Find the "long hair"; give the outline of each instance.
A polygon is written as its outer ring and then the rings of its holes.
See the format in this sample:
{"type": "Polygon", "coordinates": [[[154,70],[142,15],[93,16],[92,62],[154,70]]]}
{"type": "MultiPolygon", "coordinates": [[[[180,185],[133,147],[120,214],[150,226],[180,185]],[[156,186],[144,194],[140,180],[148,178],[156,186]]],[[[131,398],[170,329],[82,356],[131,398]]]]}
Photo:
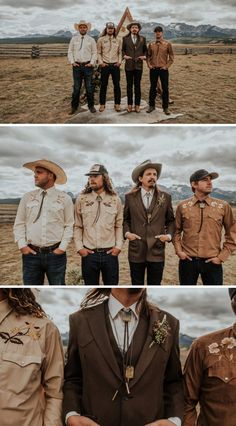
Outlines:
{"type": "MultiPolygon", "coordinates": [[[[111,178],[107,175],[109,174],[104,174],[103,177],[103,182],[104,190],[107,194],[112,195],[117,195],[113,187],[113,184],[111,178]]],[[[82,192],[82,194],[92,193],[92,189],[89,184],[89,179],[85,187],[82,192]]]]}
{"type": "MultiPolygon", "coordinates": [[[[108,288],[100,289],[96,288],[96,289],[89,290],[86,294],[85,297],[82,301],[80,306],[82,310],[83,309],[91,307],[104,302],[106,301],[111,293],[112,288],[108,288]]],[[[150,303],[147,299],[147,292],[144,288],[138,300],[137,305],[137,310],[141,313],[139,314],[143,314],[149,318],[151,310],[156,309],[156,306],[150,303]]]]}
{"type": "MultiPolygon", "coordinates": [[[[132,187],[131,188],[129,192],[128,190],[128,193],[132,193],[136,192],[141,188],[142,184],[140,181],[137,183],[132,187]]],[[[156,182],[156,186],[155,184],[154,189],[156,189],[157,193],[161,190],[160,189],[157,184],[156,182]]]]}
{"type": "Polygon", "coordinates": [[[40,305],[36,300],[35,296],[31,289],[2,289],[3,294],[7,297],[8,305],[19,315],[30,315],[34,316],[38,318],[47,317],[46,313],[44,311],[40,305]]]}
{"type": "MultiPolygon", "coordinates": [[[[101,34],[100,33],[99,38],[104,36],[107,35],[107,27],[105,27],[101,34]]],[[[115,38],[117,37],[117,31],[115,27],[114,30],[114,31],[112,35],[111,36],[115,38]]]]}

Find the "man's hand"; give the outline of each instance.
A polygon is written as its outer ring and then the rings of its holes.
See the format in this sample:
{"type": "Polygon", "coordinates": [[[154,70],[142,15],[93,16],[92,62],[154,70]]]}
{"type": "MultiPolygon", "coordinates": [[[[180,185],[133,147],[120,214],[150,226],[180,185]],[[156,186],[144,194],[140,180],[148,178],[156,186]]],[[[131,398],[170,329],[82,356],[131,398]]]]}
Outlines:
{"type": "Polygon", "coordinates": [[[67,421],[67,426],[99,426],[97,423],[87,417],[83,416],[75,416],[73,415],[69,417],[67,421]]]}
{"type": "Polygon", "coordinates": [[[210,263],[210,262],[216,265],[220,265],[222,262],[218,257],[215,257],[213,258],[208,259],[204,262],[206,263],[210,263]]]}
{"type": "Polygon", "coordinates": [[[60,255],[64,253],[64,250],[62,250],[58,248],[57,247],[54,251],[53,249],[53,253],[57,255],[60,255]]]}
{"type": "Polygon", "coordinates": [[[160,419],[162,420],[158,420],[154,422],[144,425],[146,426],[175,426],[175,424],[174,423],[170,421],[165,419],[160,419]]]}
{"type": "Polygon", "coordinates": [[[127,55],[124,55],[124,58],[125,60],[132,59],[132,57],[127,55]]]}
{"type": "Polygon", "coordinates": [[[94,252],[92,250],[85,248],[81,249],[78,251],[78,252],[81,257],[85,257],[89,254],[93,254],[94,252]]]}
{"type": "Polygon", "coordinates": [[[170,240],[169,236],[164,234],[160,234],[162,235],[156,235],[155,238],[160,240],[160,241],[164,243],[165,242],[169,242],[170,240]]]}
{"type": "Polygon", "coordinates": [[[120,254],[121,250],[115,247],[114,247],[108,251],[107,250],[107,254],[111,254],[113,256],[118,256],[120,254]]]}
{"type": "Polygon", "coordinates": [[[107,64],[103,62],[104,63],[102,63],[99,65],[103,68],[108,66],[108,64],[107,64]]]}
{"type": "Polygon", "coordinates": [[[184,251],[181,251],[177,253],[177,255],[181,260],[185,260],[187,259],[191,261],[192,261],[192,258],[187,255],[184,251]]]}
{"type": "Polygon", "coordinates": [[[122,65],[120,64],[122,63],[119,62],[115,63],[116,68],[117,67],[120,67],[122,65]]]}
{"type": "Polygon", "coordinates": [[[32,254],[36,255],[37,253],[32,249],[28,246],[26,246],[20,249],[20,250],[22,254],[26,255],[31,253],[32,254]]]}
{"type": "Polygon", "coordinates": [[[75,63],[72,64],[73,67],[79,67],[80,65],[75,62],[75,63]]]}
{"type": "Polygon", "coordinates": [[[134,233],[129,232],[126,234],[126,238],[130,241],[133,241],[137,239],[141,240],[141,237],[138,235],[134,233]]]}
{"type": "Polygon", "coordinates": [[[138,59],[142,60],[146,60],[146,56],[139,56],[138,59]]]}
{"type": "Polygon", "coordinates": [[[84,66],[86,67],[92,67],[94,66],[90,63],[89,63],[84,66]]]}

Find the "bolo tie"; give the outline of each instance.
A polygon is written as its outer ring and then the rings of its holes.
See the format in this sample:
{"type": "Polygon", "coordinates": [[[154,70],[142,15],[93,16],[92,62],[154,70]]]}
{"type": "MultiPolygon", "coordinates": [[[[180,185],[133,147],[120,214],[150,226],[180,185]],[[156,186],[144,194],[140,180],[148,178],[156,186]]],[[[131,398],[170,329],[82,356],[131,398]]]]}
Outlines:
{"type": "Polygon", "coordinates": [[[100,216],[101,208],[102,197],[99,194],[96,199],[98,203],[97,211],[96,214],[93,224],[96,224],[98,221],[100,216]]]}
{"type": "Polygon", "coordinates": [[[34,223],[38,220],[41,214],[43,205],[44,199],[47,193],[46,191],[42,191],[41,196],[42,194],[42,199],[40,205],[39,210],[35,219],[33,222],[34,223]]]}
{"type": "Polygon", "coordinates": [[[203,202],[199,202],[199,204],[201,215],[201,219],[200,226],[198,232],[199,234],[202,228],[203,222],[203,211],[206,205],[205,201],[201,201],[203,202]]]}
{"type": "Polygon", "coordinates": [[[85,36],[81,36],[81,42],[79,50],[81,50],[83,45],[84,37],[85,36]]]}

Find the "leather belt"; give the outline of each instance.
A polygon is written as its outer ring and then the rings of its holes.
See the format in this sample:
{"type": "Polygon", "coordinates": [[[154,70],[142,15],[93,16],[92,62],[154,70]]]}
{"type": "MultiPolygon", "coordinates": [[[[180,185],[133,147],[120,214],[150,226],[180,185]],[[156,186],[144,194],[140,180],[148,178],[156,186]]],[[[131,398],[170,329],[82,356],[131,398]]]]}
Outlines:
{"type": "Polygon", "coordinates": [[[89,250],[91,250],[96,253],[100,253],[101,251],[101,253],[106,252],[112,249],[114,247],[101,248],[97,248],[91,249],[87,247],[83,247],[89,250]]]}
{"type": "Polygon", "coordinates": [[[54,244],[55,245],[45,247],[41,247],[30,244],[28,244],[29,247],[35,251],[39,253],[48,253],[52,252],[57,248],[59,247],[60,243],[59,241],[58,243],[54,244]]]}
{"type": "Polygon", "coordinates": [[[90,61],[83,62],[79,62],[75,61],[76,64],[80,66],[83,65],[81,66],[86,65],[90,63],[90,61]]]}
{"type": "Polygon", "coordinates": [[[198,257],[194,257],[190,256],[192,260],[201,260],[205,261],[209,259],[209,258],[198,257]]]}
{"type": "Polygon", "coordinates": [[[118,61],[117,62],[111,63],[104,62],[105,64],[110,66],[114,66],[118,61]]]}

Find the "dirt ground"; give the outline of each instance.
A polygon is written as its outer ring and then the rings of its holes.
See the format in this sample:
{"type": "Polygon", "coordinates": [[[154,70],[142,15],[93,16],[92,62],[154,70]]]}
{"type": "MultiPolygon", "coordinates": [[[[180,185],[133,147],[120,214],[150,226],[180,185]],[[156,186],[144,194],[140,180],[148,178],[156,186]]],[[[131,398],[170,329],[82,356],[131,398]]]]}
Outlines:
{"type": "MultiPolygon", "coordinates": [[[[2,87],[0,93],[0,123],[63,123],[67,120],[70,109],[70,105],[72,86],[72,79],[71,66],[67,64],[66,56],[57,58],[25,59],[2,59],[0,63],[0,78],[2,87]]],[[[183,113],[184,115],[165,123],[235,123],[236,109],[236,96],[235,92],[236,80],[236,55],[224,54],[202,54],[196,55],[176,55],[174,63],[170,70],[170,94],[175,103],[169,109],[174,113],[183,113]]],[[[149,72],[145,64],[142,82],[142,98],[148,102],[149,82],[149,72]]],[[[126,95],[125,73],[122,65],[121,81],[122,97],[126,95]]],[[[108,93],[108,99],[113,99],[110,81],[108,93]]],[[[140,117],[137,113],[137,123],[140,123],[140,117]]],[[[156,106],[161,106],[159,100],[156,106]]]]}
{"type": "MultiPolygon", "coordinates": [[[[14,243],[12,231],[13,224],[1,222],[2,213],[4,209],[15,211],[16,211],[16,206],[1,206],[0,211],[0,232],[2,237],[0,241],[0,250],[1,254],[0,267],[0,285],[18,285],[22,284],[21,259],[21,255],[16,244],[14,243]]],[[[178,259],[176,255],[172,243],[166,245],[166,256],[164,274],[162,284],[165,285],[178,285],[178,259]]],[[[79,278],[81,274],[80,261],[80,256],[76,253],[73,241],[69,246],[67,253],[68,257],[67,264],[66,285],[71,285],[82,284],[79,278]]],[[[128,243],[126,242],[122,251],[119,257],[119,261],[120,279],[119,284],[128,285],[130,284],[129,266],[127,256],[128,243]]],[[[224,265],[224,285],[235,285],[236,281],[236,251],[227,261],[224,265]]],[[[199,284],[201,284],[201,279],[199,279],[199,284]]]]}

